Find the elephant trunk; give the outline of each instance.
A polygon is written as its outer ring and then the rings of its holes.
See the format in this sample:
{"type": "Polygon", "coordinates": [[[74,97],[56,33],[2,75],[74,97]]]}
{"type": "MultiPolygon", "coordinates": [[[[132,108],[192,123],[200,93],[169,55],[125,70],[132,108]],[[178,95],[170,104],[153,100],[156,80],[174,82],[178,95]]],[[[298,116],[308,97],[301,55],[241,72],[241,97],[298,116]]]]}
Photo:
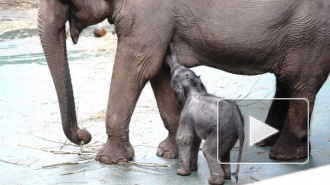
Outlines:
{"type": "Polygon", "coordinates": [[[181,66],[180,62],[179,64],[177,53],[174,47],[174,45],[175,44],[171,43],[170,44],[171,60],[168,61],[170,61],[169,66],[170,64],[171,69],[174,69],[181,66]]]}
{"type": "Polygon", "coordinates": [[[89,132],[83,129],[79,129],[77,122],[75,109],[75,105],[72,86],[68,62],[66,50],[66,40],[65,23],[69,17],[69,5],[57,0],[40,0],[38,10],[38,29],[41,42],[46,59],[54,82],[59,104],[63,129],[66,136],[70,141],[76,144],[81,144],[82,140],[85,145],[91,141],[91,136],[89,132]]]}

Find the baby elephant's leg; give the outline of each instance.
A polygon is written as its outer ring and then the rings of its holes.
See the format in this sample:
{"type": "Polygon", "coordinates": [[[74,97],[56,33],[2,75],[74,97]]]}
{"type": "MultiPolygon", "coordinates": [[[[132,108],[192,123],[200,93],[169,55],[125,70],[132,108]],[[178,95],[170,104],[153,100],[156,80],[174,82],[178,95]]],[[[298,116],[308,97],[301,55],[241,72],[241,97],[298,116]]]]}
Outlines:
{"type": "Polygon", "coordinates": [[[180,122],[179,128],[177,133],[176,140],[177,145],[178,149],[179,159],[180,163],[180,167],[177,171],[177,174],[180,175],[184,176],[189,175],[191,174],[190,165],[190,159],[191,149],[193,144],[194,136],[193,130],[190,125],[184,124],[183,124],[180,122]]]}
{"type": "Polygon", "coordinates": [[[191,171],[197,171],[198,167],[197,165],[198,157],[198,153],[200,148],[201,140],[197,135],[195,135],[192,146],[191,150],[190,163],[190,167],[191,171]]]}
{"type": "MultiPolygon", "coordinates": [[[[224,172],[224,177],[226,180],[231,179],[231,171],[230,164],[221,164],[222,168],[224,172]]],[[[229,163],[230,161],[230,150],[226,152],[221,158],[221,162],[224,163],[229,163]]]]}
{"type": "Polygon", "coordinates": [[[220,163],[218,163],[217,158],[217,141],[216,130],[215,132],[213,131],[207,138],[202,148],[203,153],[207,161],[211,176],[209,179],[209,183],[212,184],[223,184],[224,182],[224,173],[220,163]]]}
{"type": "MultiPolygon", "coordinates": [[[[219,151],[218,149],[220,160],[221,158],[221,163],[229,163],[230,161],[230,152],[236,143],[238,138],[237,139],[237,134],[231,133],[233,134],[228,135],[220,133],[218,138],[219,140],[219,151]]],[[[222,168],[224,172],[224,177],[226,180],[231,179],[231,173],[230,164],[221,164],[222,168]]]]}

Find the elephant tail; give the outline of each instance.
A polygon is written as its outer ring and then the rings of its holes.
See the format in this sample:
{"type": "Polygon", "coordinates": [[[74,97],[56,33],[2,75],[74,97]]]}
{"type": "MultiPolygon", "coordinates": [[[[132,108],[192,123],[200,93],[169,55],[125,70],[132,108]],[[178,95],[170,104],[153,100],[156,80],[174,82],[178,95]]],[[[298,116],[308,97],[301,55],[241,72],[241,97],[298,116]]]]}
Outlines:
{"type": "Polygon", "coordinates": [[[238,180],[238,174],[239,172],[241,159],[242,155],[244,140],[244,121],[240,110],[238,106],[236,104],[238,111],[238,112],[240,116],[240,120],[237,124],[236,126],[237,126],[238,135],[239,143],[239,152],[237,162],[237,167],[235,173],[233,173],[231,174],[235,177],[236,181],[237,184],[238,180]]]}

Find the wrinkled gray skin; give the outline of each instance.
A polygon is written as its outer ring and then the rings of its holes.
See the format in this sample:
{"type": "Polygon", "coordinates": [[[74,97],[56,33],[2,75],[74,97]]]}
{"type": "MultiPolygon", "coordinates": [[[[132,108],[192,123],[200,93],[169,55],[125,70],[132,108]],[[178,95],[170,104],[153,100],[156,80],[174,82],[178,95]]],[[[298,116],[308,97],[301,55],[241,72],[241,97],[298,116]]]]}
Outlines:
{"type": "MultiPolygon", "coordinates": [[[[238,161],[240,163],[244,139],[244,122],[240,111],[237,105],[232,101],[224,100],[220,100],[217,108],[218,97],[207,93],[206,89],[198,76],[191,70],[179,64],[173,45],[171,43],[171,57],[166,58],[167,63],[171,66],[171,85],[177,94],[179,102],[183,107],[180,117],[179,127],[176,138],[180,163],[180,167],[177,171],[177,175],[190,175],[191,171],[197,170],[197,166],[198,152],[200,147],[201,139],[205,140],[202,150],[209,167],[211,176],[209,179],[209,184],[223,184],[225,179],[230,179],[230,164],[219,164],[217,161],[217,143],[218,145],[218,155],[222,162],[230,162],[230,152],[239,138],[240,142],[238,161]],[[217,123],[217,116],[219,116],[219,120],[217,123]]],[[[235,174],[236,182],[238,178],[239,165],[238,163],[235,174]]]]}
{"type": "Polygon", "coordinates": [[[307,98],[309,102],[309,112],[305,109],[306,102],[287,102],[277,101],[273,103],[266,119],[266,123],[282,131],[272,138],[259,143],[260,146],[273,146],[269,157],[280,160],[293,160],[307,157],[307,118],[311,116],[316,95],[330,73],[330,0],[192,0],[89,0],[40,0],[38,21],[39,35],[55,86],[58,97],[64,133],[69,140],[77,144],[90,142],[91,136],[87,131],[79,129],[77,125],[74,97],[66,51],[65,32],[65,22],[69,21],[72,40],[76,44],[82,29],[107,19],[110,23],[115,25],[118,41],[106,115],[106,131],[108,138],[96,159],[104,163],[114,163],[131,159],[134,155],[134,151],[129,141],[129,123],[138,98],[145,84],[150,81],[164,125],[169,131],[169,136],[158,146],[157,155],[171,158],[177,155],[175,139],[182,107],[176,103],[175,93],[170,86],[170,68],[162,64],[171,40],[177,49],[178,57],[182,65],[189,67],[204,65],[241,75],[255,75],[270,72],[276,76],[276,98],[307,98]]]}

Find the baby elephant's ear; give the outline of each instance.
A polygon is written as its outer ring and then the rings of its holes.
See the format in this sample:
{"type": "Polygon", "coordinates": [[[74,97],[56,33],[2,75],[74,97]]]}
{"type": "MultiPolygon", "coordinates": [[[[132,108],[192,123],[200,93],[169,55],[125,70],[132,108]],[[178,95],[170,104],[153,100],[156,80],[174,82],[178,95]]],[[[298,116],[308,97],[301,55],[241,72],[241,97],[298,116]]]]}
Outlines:
{"type": "Polygon", "coordinates": [[[184,89],[182,85],[180,84],[178,84],[175,89],[175,91],[177,95],[178,101],[183,105],[185,102],[185,98],[186,100],[185,96],[184,89]]]}
{"type": "Polygon", "coordinates": [[[205,87],[203,83],[201,83],[201,88],[207,93],[206,87],[205,87]]]}
{"type": "Polygon", "coordinates": [[[200,76],[196,76],[198,77],[196,80],[199,85],[200,83],[200,87],[203,91],[207,92],[206,88],[202,82],[200,78],[200,76]]]}
{"type": "Polygon", "coordinates": [[[183,93],[184,89],[181,84],[182,83],[179,83],[174,86],[176,86],[174,90],[177,91],[175,92],[179,94],[183,93]]]}

